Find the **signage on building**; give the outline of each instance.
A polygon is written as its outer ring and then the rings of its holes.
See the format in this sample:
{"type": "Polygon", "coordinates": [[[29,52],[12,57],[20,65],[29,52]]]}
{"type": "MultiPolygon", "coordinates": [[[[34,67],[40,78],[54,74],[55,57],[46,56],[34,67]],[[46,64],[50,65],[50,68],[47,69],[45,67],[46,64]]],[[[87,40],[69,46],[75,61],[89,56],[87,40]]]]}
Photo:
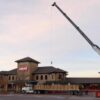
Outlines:
{"type": "Polygon", "coordinates": [[[18,69],[20,71],[28,71],[28,69],[27,65],[20,65],[18,69]]]}

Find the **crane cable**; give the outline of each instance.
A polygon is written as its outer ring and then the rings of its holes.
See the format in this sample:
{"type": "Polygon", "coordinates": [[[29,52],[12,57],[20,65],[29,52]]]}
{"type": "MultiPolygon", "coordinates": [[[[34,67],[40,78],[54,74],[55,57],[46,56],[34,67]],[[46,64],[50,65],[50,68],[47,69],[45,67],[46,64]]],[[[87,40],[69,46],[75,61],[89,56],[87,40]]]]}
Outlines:
{"type": "Polygon", "coordinates": [[[50,45],[50,51],[49,49],[50,55],[50,65],[53,65],[53,35],[54,29],[53,20],[53,16],[52,7],[50,7],[50,31],[51,29],[50,34],[49,40],[50,44],[49,47],[50,45]]]}

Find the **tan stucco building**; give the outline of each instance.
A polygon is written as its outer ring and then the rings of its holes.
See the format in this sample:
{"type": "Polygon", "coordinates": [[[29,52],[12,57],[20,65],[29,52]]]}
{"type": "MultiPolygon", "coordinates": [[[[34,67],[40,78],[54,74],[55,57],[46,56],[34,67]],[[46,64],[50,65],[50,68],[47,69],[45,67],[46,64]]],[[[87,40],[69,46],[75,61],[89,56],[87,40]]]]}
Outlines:
{"type": "Polygon", "coordinates": [[[69,77],[71,78],[66,77],[68,74],[68,72],[61,69],[57,68],[53,66],[44,66],[40,67],[38,66],[40,62],[33,59],[29,57],[28,57],[15,61],[17,64],[17,68],[14,69],[9,71],[0,71],[0,93],[18,92],[20,92],[22,88],[23,87],[27,85],[31,85],[35,91],[42,91],[43,94],[45,90],[45,93],[67,93],[69,91],[73,91],[73,93],[82,89],[85,91],[86,90],[91,90],[92,88],[92,91],[100,89],[100,78],[87,78],[75,77],[77,78],[69,77]]]}
{"type": "Polygon", "coordinates": [[[7,91],[11,91],[13,90],[17,91],[21,90],[22,87],[25,86],[26,82],[28,84],[32,84],[34,87],[34,84],[40,84],[38,85],[45,84],[52,84],[57,83],[59,84],[64,82],[66,78],[66,76],[68,73],[68,72],[58,68],[56,68],[52,66],[47,66],[39,67],[38,65],[40,62],[33,59],[29,57],[28,57],[15,61],[17,64],[17,68],[9,71],[2,71],[0,72],[0,76],[1,80],[0,85],[1,90],[7,91]]]}

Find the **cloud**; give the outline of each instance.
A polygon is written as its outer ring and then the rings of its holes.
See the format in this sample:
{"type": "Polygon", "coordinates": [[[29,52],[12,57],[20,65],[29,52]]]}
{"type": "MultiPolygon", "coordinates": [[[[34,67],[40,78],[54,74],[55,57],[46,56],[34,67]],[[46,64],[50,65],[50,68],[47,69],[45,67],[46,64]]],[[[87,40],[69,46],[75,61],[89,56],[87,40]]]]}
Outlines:
{"type": "Polygon", "coordinates": [[[5,30],[2,30],[0,42],[1,41],[8,43],[14,43],[24,41],[22,42],[28,41],[34,39],[34,40],[42,38],[42,36],[46,35],[46,33],[50,28],[49,29],[49,24],[50,24],[48,20],[40,20],[39,16],[38,19],[36,16],[32,15],[26,16],[28,15],[24,16],[26,15],[22,16],[18,16],[15,15],[11,16],[6,16],[3,20],[5,21],[1,23],[5,24],[5,30]]]}

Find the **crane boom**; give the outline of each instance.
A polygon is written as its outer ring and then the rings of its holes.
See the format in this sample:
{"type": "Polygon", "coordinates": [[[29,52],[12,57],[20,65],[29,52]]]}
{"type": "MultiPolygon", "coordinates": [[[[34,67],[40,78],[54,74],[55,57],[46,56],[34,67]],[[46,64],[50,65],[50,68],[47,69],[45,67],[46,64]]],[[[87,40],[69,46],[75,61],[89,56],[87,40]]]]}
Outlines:
{"type": "Polygon", "coordinates": [[[90,45],[100,56],[100,47],[93,43],[85,34],[73,21],[69,18],[67,14],[63,12],[63,11],[56,3],[55,1],[52,5],[53,6],[55,6],[65,17],[75,28],[84,38],[90,45]]]}

